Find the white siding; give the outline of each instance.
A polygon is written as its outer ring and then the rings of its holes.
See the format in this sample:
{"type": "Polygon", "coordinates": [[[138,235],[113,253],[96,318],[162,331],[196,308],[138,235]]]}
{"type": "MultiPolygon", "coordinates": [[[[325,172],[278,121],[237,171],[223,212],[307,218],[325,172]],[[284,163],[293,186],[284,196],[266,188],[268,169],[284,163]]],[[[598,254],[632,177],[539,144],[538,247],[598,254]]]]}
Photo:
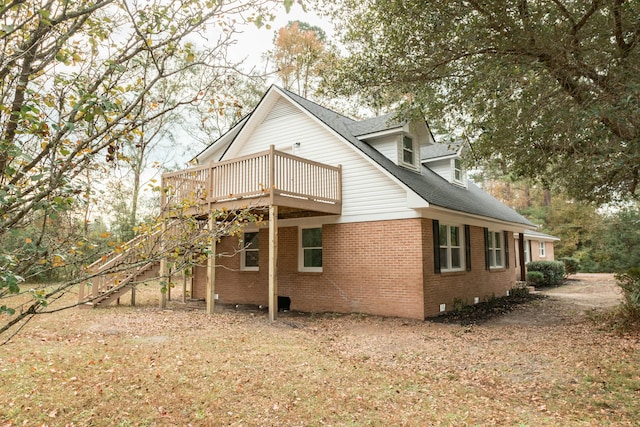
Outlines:
{"type": "Polygon", "coordinates": [[[444,160],[439,160],[427,163],[425,165],[434,172],[450,182],[452,181],[452,168],[450,159],[446,159],[444,160]]]}
{"type": "Polygon", "coordinates": [[[398,164],[398,155],[399,151],[398,140],[399,136],[388,136],[386,137],[377,139],[369,141],[365,141],[368,143],[378,151],[391,160],[393,163],[398,164]]]}
{"type": "Polygon", "coordinates": [[[407,208],[407,194],[405,189],[368,160],[348,142],[342,140],[324,126],[306,114],[299,114],[289,110],[289,114],[280,114],[288,109],[281,103],[289,103],[282,98],[275,104],[278,114],[268,114],[268,119],[262,122],[250,136],[244,135],[234,144],[239,144],[234,151],[234,156],[241,156],[265,150],[271,145],[278,147],[289,147],[298,141],[301,145],[295,154],[308,159],[336,166],[341,163],[343,170],[343,213],[338,222],[346,222],[368,220],[367,216],[394,218],[415,217],[419,215],[415,210],[407,208]]]}

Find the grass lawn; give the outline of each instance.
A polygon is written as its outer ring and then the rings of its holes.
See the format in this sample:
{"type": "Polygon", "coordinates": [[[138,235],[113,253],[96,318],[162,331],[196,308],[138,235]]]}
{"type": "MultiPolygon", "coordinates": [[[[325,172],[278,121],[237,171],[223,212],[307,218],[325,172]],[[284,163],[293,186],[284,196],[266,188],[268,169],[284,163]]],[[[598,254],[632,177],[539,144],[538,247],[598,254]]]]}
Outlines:
{"type": "MultiPolygon", "coordinates": [[[[355,315],[282,315],[276,323],[270,324],[264,311],[226,309],[211,317],[200,311],[156,309],[157,293],[147,290],[137,293],[138,307],[116,306],[94,310],[75,309],[37,317],[10,343],[0,348],[0,426],[162,426],[166,425],[303,426],[454,426],[493,425],[518,426],[638,426],[640,420],[640,342],[637,336],[618,336],[601,329],[584,316],[566,316],[562,323],[542,325],[523,322],[490,322],[469,326],[355,315]]],[[[508,314],[517,319],[519,311],[528,315],[556,309],[551,301],[541,300],[508,314]]]]}

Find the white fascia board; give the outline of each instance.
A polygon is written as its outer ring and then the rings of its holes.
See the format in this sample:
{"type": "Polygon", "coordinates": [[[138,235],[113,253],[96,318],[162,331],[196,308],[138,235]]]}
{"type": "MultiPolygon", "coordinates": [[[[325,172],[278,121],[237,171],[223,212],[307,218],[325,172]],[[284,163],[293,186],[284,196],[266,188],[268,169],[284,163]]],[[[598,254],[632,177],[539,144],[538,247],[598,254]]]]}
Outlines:
{"type": "MultiPolygon", "coordinates": [[[[220,138],[215,142],[208,147],[195,157],[198,163],[201,164],[201,159],[209,157],[213,153],[219,149],[223,152],[226,150],[228,145],[233,141],[233,137],[227,136],[230,133],[227,133],[220,138]]],[[[212,159],[215,161],[219,161],[221,159],[212,159]]]]}
{"type": "Polygon", "coordinates": [[[538,234],[533,234],[527,233],[525,230],[524,235],[525,239],[543,241],[547,242],[560,241],[561,239],[557,237],[548,235],[542,236],[538,234]]]}
{"type": "MultiPolygon", "coordinates": [[[[237,128],[242,128],[250,116],[246,116],[239,121],[230,129],[218,138],[214,143],[210,145],[199,153],[194,158],[200,165],[201,159],[208,157],[213,153],[219,150],[223,153],[227,149],[229,144],[233,141],[235,137],[240,130],[237,130],[237,128]]],[[[215,161],[219,161],[221,159],[214,159],[215,161]]]]}
{"type": "MultiPolygon", "coordinates": [[[[316,225],[357,223],[372,222],[400,220],[423,218],[421,214],[416,210],[409,210],[403,213],[399,212],[389,212],[370,215],[332,215],[328,216],[312,217],[285,219],[279,219],[278,222],[279,227],[301,226],[303,227],[316,225]]],[[[268,228],[268,224],[260,224],[260,228],[268,228]]]]}
{"type": "Polygon", "coordinates": [[[256,128],[260,125],[279,98],[276,92],[278,87],[272,86],[267,92],[259,103],[255,108],[251,115],[247,120],[243,127],[236,136],[233,144],[229,147],[220,160],[225,160],[235,157],[240,148],[233,148],[236,147],[241,147],[246,137],[243,135],[251,135],[256,128]]]}
{"type": "Polygon", "coordinates": [[[442,156],[425,159],[421,159],[422,164],[438,161],[457,158],[460,157],[456,154],[447,154],[449,155],[444,155],[442,156]]]}
{"type": "Polygon", "coordinates": [[[462,223],[482,227],[486,227],[492,229],[505,230],[517,233],[523,232],[528,226],[525,224],[521,224],[482,216],[453,210],[433,205],[427,210],[423,210],[424,216],[426,218],[436,219],[442,221],[449,221],[455,223],[462,223]]]}
{"type": "Polygon", "coordinates": [[[413,209],[421,209],[430,207],[429,201],[427,201],[412,190],[407,190],[407,207],[413,209]]]}
{"type": "Polygon", "coordinates": [[[391,129],[385,129],[385,130],[367,134],[357,135],[356,138],[362,141],[365,141],[369,139],[373,139],[396,134],[402,134],[404,127],[399,126],[391,129]]]}

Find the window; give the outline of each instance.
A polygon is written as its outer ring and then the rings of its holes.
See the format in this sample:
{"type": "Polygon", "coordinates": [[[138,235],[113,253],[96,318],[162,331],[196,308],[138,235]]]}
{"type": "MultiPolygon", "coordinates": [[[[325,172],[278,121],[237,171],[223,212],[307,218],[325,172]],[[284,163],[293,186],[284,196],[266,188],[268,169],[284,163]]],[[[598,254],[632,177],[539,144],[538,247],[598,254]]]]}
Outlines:
{"type": "Polygon", "coordinates": [[[461,163],[460,159],[454,159],[454,181],[460,183],[464,182],[463,181],[463,172],[461,163]]]}
{"type": "Polygon", "coordinates": [[[243,235],[243,239],[241,243],[242,244],[243,252],[241,259],[241,270],[251,270],[256,271],[259,267],[259,232],[244,232],[243,235]]]}
{"type": "Polygon", "coordinates": [[[407,136],[403,136],[402,143],[402,163],[409,165],[414,166],[415,162],[414,161],[414,148],[413,139],[407,136]]]}
{"type": "Polygon", "coordinates": [[[489,262],[488,264],[490,268],[499,268],[504,266],[504,259],[503,240],[501,232],[492,231],[488,231],[487,238],[487,254],[489,258],[489,262]]]}
{"type": "Polygon", "coordinates": [[[300,232],[300,252],[299,263],[300,271],[309,271],[322,272],[322,227],[318,228],[303,228],[300,232]]]}
{"type": "Polygon", "coordinates": [[[440,225],[439,228],[440,265],[441,271],[451,271],[462,270],[463,264],[462,239],[460,226],[440,225]]]}
{"type": "MultiPolygon", "coordinates": [[[[530,246],[530,240],[525,240],[524,247],[525,260],[525,264],[530,262],[531,261],[530,246]]],[[[521,236],[522,238],[524,237],[522,236],[521,236]]]]}
{"type": "Polygon", "coordinates": [[[545,257],[546,255],[546,249],[545,242],[543,241],[539,241],[539,256],[541,257],[545,257]]]}

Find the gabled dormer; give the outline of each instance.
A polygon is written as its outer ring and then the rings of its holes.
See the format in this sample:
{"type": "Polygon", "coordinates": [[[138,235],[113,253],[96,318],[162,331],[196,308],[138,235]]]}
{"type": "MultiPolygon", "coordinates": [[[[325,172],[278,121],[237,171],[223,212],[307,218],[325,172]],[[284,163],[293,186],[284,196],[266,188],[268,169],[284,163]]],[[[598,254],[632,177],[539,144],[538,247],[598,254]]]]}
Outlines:
{"type": "Polygon", "coordinates": [[[458,185],[467,188],[467,175],[462,165],[461,159],[464,148],[464,144],[460,141],[445,143],[437,143],[423,147],[421,154],[422,164],[430,169],[452,184],[458,185]]]}
{"type": "Polygon", "coordinates": [[[365,142],[378,151],[397,165],[418,173],[421,171],[421,153],[424,147],[433,142],[430,131],[424,121],[405,122],[396,120],[394,114],[390,114],[361,121],[355,121],[347,125],[349,131],[361,141],[365,142]]]}

